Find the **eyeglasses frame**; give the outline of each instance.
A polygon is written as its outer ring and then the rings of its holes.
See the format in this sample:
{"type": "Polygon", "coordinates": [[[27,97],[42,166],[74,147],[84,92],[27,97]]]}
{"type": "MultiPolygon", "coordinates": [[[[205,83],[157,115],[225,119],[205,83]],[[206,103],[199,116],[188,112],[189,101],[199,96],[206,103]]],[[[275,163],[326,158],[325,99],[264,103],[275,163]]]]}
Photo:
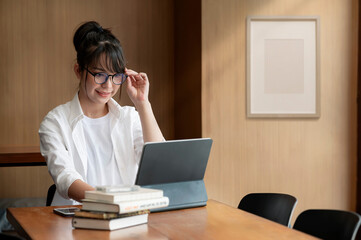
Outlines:
{"type": "Polygon", "coordinates": [[[109,79],[110,76],[112,79],[112,83],[116,85],[121,85],[125,82],[128,77],[128,75],[123,73],[116,73],[112,75],[110,75],[106,73],[105,73],[107,76],[105,81],[101,83],[96,82],[95,77],[98,73],[94,73],[88,70],[90,69],[86,68],[85,68],[87,72],[91,74],[94,78],[94,82],[97,84],[101,85],[106,83],[109,79]],[[124,80],[120,83],[118,84],[114,82],[113,76],[117,75],[118,74],[123,74],[125,76],[124,80]]]}

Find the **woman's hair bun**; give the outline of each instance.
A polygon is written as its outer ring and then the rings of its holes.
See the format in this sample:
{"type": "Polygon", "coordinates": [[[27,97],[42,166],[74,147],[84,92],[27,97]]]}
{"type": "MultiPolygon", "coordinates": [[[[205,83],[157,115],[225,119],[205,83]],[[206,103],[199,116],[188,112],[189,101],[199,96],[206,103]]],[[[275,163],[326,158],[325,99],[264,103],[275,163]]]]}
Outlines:
{"type": "Polygon", "coordinates": [[[103,32],[103,28],[99,25],[100,26],[97,26],[98,31],[101,33],[103,32]]]}
{"type": "Polygon", "coordinates": [[[107,59],[107,65],[109,64],[108,68],[118,72],[124,71],[125,66],[125,61],[122,48],[118,39],[113,35],[109,29],[105,29],[98,23],[94,21],[90,21],[82,24],[76,31],[73,38],[73,42],[75,49],[77,53],[77,62],[80,66],[81,69],[96,63],[98,60],[99,62],[100,55],[105,54],[107,59]]]}
{"type": "Polygon", "coordinates": [[[75,48],[77,52],[80,50],[89,33],[94,32],[98,33],[103,32],[103,28],[97,22],[93,21],[90,21],[85,23],[79,27],[74,35],[73,42],[75,48]]]}

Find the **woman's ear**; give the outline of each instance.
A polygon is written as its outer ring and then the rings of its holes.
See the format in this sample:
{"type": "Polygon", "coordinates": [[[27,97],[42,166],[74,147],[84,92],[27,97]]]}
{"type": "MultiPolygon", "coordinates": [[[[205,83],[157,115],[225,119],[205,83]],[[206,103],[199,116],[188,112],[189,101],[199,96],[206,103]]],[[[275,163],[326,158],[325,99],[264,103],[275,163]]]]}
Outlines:
{"type": "Polygon", "coordinates": [[[80,67],[78,63],[77,62],[74,66],[74,71],[78,79],[81,80],[81,71],[80,67]]]}

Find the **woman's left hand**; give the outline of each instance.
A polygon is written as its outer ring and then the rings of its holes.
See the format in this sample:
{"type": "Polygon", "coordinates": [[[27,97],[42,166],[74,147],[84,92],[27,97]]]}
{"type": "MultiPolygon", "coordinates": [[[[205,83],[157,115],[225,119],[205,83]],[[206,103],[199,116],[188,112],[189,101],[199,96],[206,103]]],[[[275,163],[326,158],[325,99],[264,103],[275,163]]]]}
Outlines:
{"type": "Polygon", "coordinates": [[[128,94],[130,98],[134,104],[136,106],[145,102],[148,102],[149,88],[149,81],[147,76],[146,73],[138,73],[130,69],[125,69],[125,72],[128,76],[127,80],[127,85],[126,89],[128,94]]]}

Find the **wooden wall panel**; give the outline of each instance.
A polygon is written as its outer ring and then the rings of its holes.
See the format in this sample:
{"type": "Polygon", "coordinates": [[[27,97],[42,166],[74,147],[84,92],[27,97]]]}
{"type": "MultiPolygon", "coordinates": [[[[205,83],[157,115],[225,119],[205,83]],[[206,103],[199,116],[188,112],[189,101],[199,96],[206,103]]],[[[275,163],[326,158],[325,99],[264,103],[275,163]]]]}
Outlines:
{"type": "Polygon", "coordinates": [[[175,139],[197,138],[201,137],[202,132],[201,125],[201,52],[201,0],[175,0],[174,12],[175,18],[174,30],[175,34],[175,60],[175,75],[174,79],[175,91],[175,100],[174,104],[175,112],[175,139]]]}
{"type": "Polygon", "coordinates": [[[355,210],[356,176],[356,86],[357,60],[354,53],[357,49],[357,16],[358,2],[354,0],[341,1],[337,0],[303,1],[276,0],[272,1],[258,0],[227,0],[222,2],[214,0],[202,0],[202,137],[213,137],[214,143],[206,175],[206,184],[209,197],[226,203],[236,207],[243,196],[251,192],[284,192],[296,196],[298,200],[295,216],[307,208],[334,208],[355,210]],[[246,119],[246,19],[248,15],[273,16],[300,16],[319,15],[321,20],[321,117],[317,119],[246,119]]]}
{"type": "Polygon", "coordinates": [[[0,198],[12,198],[35,197],[46,197],[48,189],[53,183],[52,179],[48,173],[46,166],[27,166],[23,167],[0,167],[0,198]]]}
{"type": "MultiPolygon", "coordinates": [[[[39,145],[38,129],[42,119],[53,108],[72,99],[77,90],[78,82],[73,71],[76,55],[72,42],[73,35],[77,27],[84,21],[95,20],[105,27],[110,28],[120,40],[124,49],[128,67],[138,71],[146,72],[151,80],[150,99],[158,122],[166,138],[174,139],[174,60],[173,1],[154,0],[150,1],[134,0],[91,0],[87,1],[77,0],[31,0],[0,0],[0,24],[1,32],[0,45],[0,69],[1,75],[0,82],[2,86],[0,90],[0,146],[11,145],[16,146],[39,145]]],[[[132,105],[124,88],[120,104],[132,105]]],[[[11,171],[19,171],[18,176],[27,175],[22,168],[15,168],[11,171]]],[[[5,181],[5,174],[0,174],[0,182],[5,181]]],[[[29,195],[31,190],[25,190],[24,195],[29,195]]],[[[0,187],[0,193],[4,191],[0,187]]]]}

